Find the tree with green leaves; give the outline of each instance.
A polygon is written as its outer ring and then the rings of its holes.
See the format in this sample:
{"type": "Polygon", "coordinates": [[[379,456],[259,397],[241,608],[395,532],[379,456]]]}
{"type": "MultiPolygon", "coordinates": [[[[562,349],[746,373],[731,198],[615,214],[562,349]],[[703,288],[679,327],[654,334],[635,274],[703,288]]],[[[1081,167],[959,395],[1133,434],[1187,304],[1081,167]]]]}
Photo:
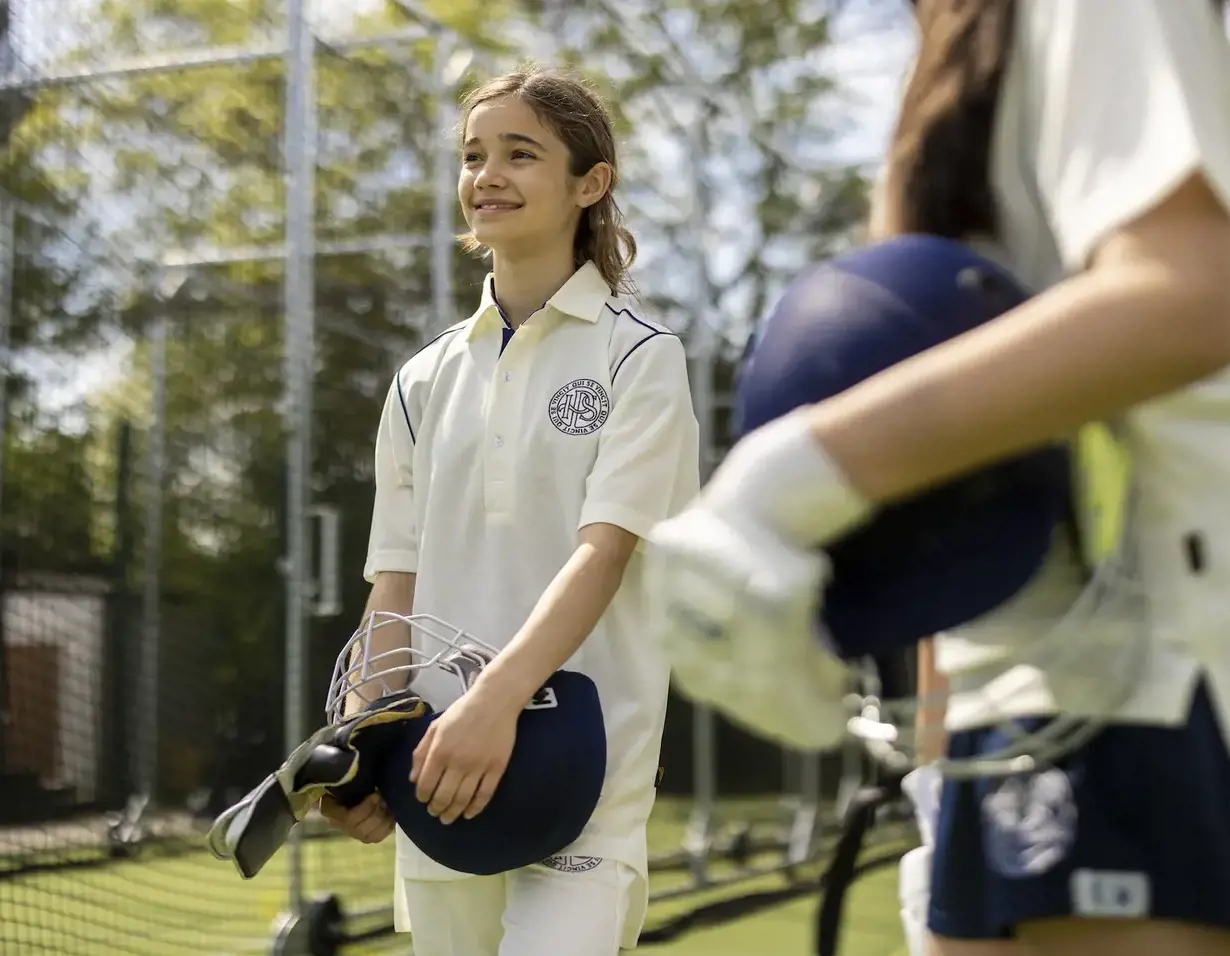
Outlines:
{"type": "MultiPolygon", "coordinates": [[[[21,204],[13,343],[19,355],[47,361],[104,353],[113,367],[107,385],[90,390],[68,419],[48,419],[29,379],[13,390],[1,527],[28,569],[63,570],[111,560],[121,537],[140,542],[149,475],[134,477],[131,508],[117,510],[115,447],[124,422],[135,425],[138,463],[152,422],[151,323],[167,320],[165,505],[161,581],[167,603],[200,610],[180,632],[165,631],[166,650],[208,642],[220,709],[248,707],[247,721],[280,727],[285,476],[282,262],[277,256],[188,269],[171,300],[162,295],[159,261],[170,251],[208,248],[224,254],[283,240],[284,63],[275,59],[39,89],[15,128],[3,169],[5,187],[21,204]]],[[[697,319],[697,289],[713,307],[707,319],[729,343],[718,382],[726,381],[743,334],[800,264],[834,249],[863,212],[863,172],[825,160],[840,107],[837,82],[810,65],[829,37],[831,18],[802,1],[641,0],[639,4],[437,1],[421,4],[480,54],[461,83],[467,87],[526,52],[590,73],[619,112],[625,159],[625,204],[644,252],[636,277],[651,306],[682,331],[697,319]],[[687,184],[695,173],[704,207],[695,217],[687,184]],[[692,275],[678,264],[700,240],[692,275]]],[[[342,635],[358,618],[366,593],[361,577],[371,499],[371,447],[381,402],[393,372],[415,350],[432,315],[429,258],[425,248],[385,254],[320,255],[316,263],[316,360],[313,411],[312,496],[343,511],[343,606],[341,618],[316,622],[311,689],[317,693],[342,635]]],[[[318,151],[315,201],[317,241],[360,240],[388,233],[428,236],[433,202],[431,173],[442,135],[426,72],[435,68],[431,43],[341,53],[322,43],[317,56],[318,151]]],[[[79,62],[115,61],[181,47],[250,45],[280,38],[274,0],[99,0],[79,62]]],[[[411,23],[398,3],[349,9],[317,27],[372,35],[411,23]]],[[[486,263],[454,253],[456,313],[469,312],[486,263]]],[[[116,584],[132,591],[142,580],[139,553],[116,584]]]]}
{"type": "MultiPolygon", "coordinates": [[[[34,382],[14,404],[4,519],[16,565],[27,571],[76,571],[78,551],[106,563],[122,537],[139,542],[151,476],[138,471],[131,489],[116,488],[115,439],[126,422],[137,425],[137,462],[145,460],[153,392],[148,331],[155,320],[167,321],[165,504],[160,577],[166,603],[198,609],[191,634],[164,629],[164,670],[202,641],[218,651],[211,660],[221,710],[253,704],[278,748],[283,603],[279,561],[284,551],[285,479],[282,263],[276,256],[182,271],[187,280],[169,301],[160,292],[159,258],[169,251],[209,248],[223,254],[282,241],[284,64],[274,61],[158,72],[38,90],[32,111],[17,126],[6,164],[7,186],[23,205],[22,230],[45,230],[22,245],[18,266],[14,344],[20,358],[61,363],[111,346],[115,364],[108,381],[72,408],[73,436],[64,418],[49,420],[34,382]],[[129,490],[134,504],[116,518],[115,500],[129,490]]],[[[344,511],[345,621],[320,623],[321,661],[362,607],[361,567],[370,508],[370,443],[392,371],[417,348],[432,300],[426,249],[401,253],[321,256],[316,267],[317,370],[314,409],[313,496],[344,511]]],[[[428,236],[432,205],[429,172],[439,136],[421,72],[432,62],[430,43],[342,55],[324,46],[318,52],[319,155],[316,199],[318,241],[359,240],[385,232],[428,236]]],[[[157,42],[212,46],[254,44],[272,23],[261,3],[220,0],[102,0],[93,38],[111,61],[148,54],[157,42]]],[[[485,266],[456,256],[458,301],[470,300],[485,266]]],[[[406,20],[391,9],[351,25],[358,33],[398,29],[406,20]]],[[[493,25],[490,6],[461,3],[451,8],[459,23],[493,25]]],[[[132,592],[143,579],[139,552],[115,585],[132,592]]],[[[80,60],[98,61],[96,49],[80,51],[80,60]]],[[[474,45],[496,48],[477,33],[474,45]]]]}
{"type": "Polygon", "coordinates": [[[544,31],[563,37],[559,58],[594,76],[620,110],[624,124],[631,215],[653,261],[645,263],[643,286],[680,329],[696,319],[697,289],[714,314],[708,320],[719,330],[727,359],[737,354],[750,325],[770,307],[783,285],[805,263],[827,256],[843,244],[865,214],[866,171],[857,164],[835,163],[830,154],[846,113],[840,77],[818,68],[818,57],[829,44],[840,5],[814,0],[766,0],[752,4],[733,0],[640,0],[634,3],[598,0],[573,3],[533,0],[525,5],[544,31]],[[699,245],[693,272],[671,284],[663,276],[680,276],[677,260],[699,245]]]}

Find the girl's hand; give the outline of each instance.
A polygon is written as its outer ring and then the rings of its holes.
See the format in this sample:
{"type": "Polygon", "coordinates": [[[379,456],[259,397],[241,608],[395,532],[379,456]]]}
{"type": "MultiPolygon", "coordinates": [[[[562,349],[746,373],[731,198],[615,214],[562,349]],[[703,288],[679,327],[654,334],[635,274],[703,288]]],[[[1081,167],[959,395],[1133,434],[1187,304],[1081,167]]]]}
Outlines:
{"type": "Polygon", "coordinates": [[[320,801],[321,812],[332,827],[363,843],[372,844],[380,843],[394,831],[395,824],[391,815],[378,794],[372,793],[363,802],[352,808],[343,807],[326,794],[320,801]]]}
{"type": "Polygon", "coordinates": [[[416,798],[428,805],[429,812],[448,825],[460,817],[472,819],[484,809],[494,794],[509,761],[515,740],[517,719],[522,708],[484,692],[481,684],[476,684],[434,721],[414,752],[410,781],[416,784],[416,798]]]}

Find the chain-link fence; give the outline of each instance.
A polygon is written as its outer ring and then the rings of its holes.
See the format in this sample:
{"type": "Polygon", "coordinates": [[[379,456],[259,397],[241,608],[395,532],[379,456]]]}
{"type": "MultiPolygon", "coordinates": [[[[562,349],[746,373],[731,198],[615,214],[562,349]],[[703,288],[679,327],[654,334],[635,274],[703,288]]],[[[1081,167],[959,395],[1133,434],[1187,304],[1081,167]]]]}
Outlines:
{"type": "MultiPolygon", "coordinates": [[[[652,6],[455,3],[426,11],[407,1],[305,4],[305,0],[8,0],[2,23],[0,241],[0,949],[6,954],[205,954],[267,950],[274,918],[329,893],[345,902],[351,936],[388,933],[389,851],[322,837],[312,824],[250,884],[203,851],[202,830],[318,724],[329,666],[367,597],[361,577],[371,503],[371,441],[388,379],[419,342],[470,309],[486,265],[455,252],[455,121],[459,90],[526,57],[579,63],[614,95],[625,145],[624,204],[643,248],[637,274],[647,301],[689,339],[697,404],[714,461],[727,428],[724,400],[742,333],[797,264],[837,245],[862,211],[863,170],[822,150],[834,133],[810,101],[831,100],[829,80],[806,66],[829,21],[796,3],[797,25],[775,24],[776,52],[765,51],[760,20],[731,21],[745,39],[740,53],[713,39],[702,57],[675,49],[697,22],[669,25],[652,6]],[[766,93],[758,77],[797,72],[766,93]]],[[[801,794],[773,836],[787,863],[811,853],[821,788],[818,763],[800,764],[680,706],[672,712],[665,791],[714,798],[736,778],[744,795],[775,791],[788,777],[801,794]],[[741,772],[724,781],[710,758],[719,752],[741,772]]],[[[682,858],[696,881],[715,847],[736,858],[760,851],[744,830],[715,843],[711,804],[701,802],[682,858]]]]}

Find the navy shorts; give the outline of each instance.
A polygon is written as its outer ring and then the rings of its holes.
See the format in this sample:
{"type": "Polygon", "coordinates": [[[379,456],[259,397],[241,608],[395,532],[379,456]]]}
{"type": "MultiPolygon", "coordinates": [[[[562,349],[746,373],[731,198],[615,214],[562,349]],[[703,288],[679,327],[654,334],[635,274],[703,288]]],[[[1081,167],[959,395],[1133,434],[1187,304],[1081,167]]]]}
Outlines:
{"type": "MultiPolygon", "coordinates": [[[[938,817],[928,924],[933,933],[956,939],[979,940],[1011,938],[1017,925],[1032,920],[1071,917],[1104,918],[1151,918],[1230,928],[1230,756],[1204,684],[1195,691],[1187,725],[1177,728],[1119,725],[1105,729],[1087,745],[1051,768],[1010,778],[944,782],[938,817]]],[[[948,755],[962,759],[1001,748],[1003,731],[990,728],[952,734],[948,755]]],[[[1038,727],[1044,720],[1021,720],[1023,725],[1038,727]]]]}

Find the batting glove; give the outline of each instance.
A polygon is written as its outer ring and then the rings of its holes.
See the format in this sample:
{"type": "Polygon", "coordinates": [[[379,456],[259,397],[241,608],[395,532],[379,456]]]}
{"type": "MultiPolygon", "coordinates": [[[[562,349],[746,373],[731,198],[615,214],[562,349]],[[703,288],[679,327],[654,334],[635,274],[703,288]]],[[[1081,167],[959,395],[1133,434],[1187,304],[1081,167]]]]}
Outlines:
{"type": "Polygon", "coordinates": [[[823,590],[828,581],[829,561],[816,545],[834,539],[864,519],[871,511],[811,436],[805,417],[792,414],[752,433],[735,447],[700,496],[679,515],[656,526],[648,538],[646,575],[655,629],[663,642],[680,689],[696,702],[713,707],[740,725],[784,745],[803,750],[827,749],[844,737],[848,715],[844,702],[851,672],[825,647],[818,623],[823,590]]]}

